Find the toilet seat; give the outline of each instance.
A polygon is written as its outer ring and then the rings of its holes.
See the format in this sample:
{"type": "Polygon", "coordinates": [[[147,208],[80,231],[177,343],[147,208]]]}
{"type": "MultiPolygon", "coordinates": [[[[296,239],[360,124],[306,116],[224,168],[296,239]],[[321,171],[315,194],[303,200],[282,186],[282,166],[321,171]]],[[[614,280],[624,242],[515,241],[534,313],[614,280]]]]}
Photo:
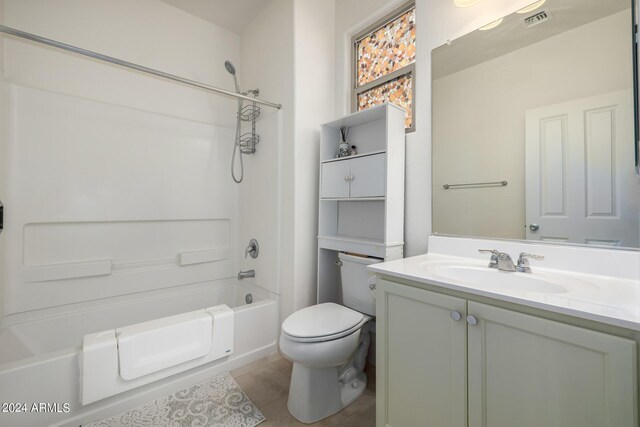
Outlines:
{"type": "Polygon", "coordinates": [[[330,303],[324,303],[302,309],[292,314],[283,322],[282,329],[283,334],[292,341],[299,342],[317,342],[334,340],[349,335],[362,327],[370,318],[361,313],[341,305],[330,303]]]}

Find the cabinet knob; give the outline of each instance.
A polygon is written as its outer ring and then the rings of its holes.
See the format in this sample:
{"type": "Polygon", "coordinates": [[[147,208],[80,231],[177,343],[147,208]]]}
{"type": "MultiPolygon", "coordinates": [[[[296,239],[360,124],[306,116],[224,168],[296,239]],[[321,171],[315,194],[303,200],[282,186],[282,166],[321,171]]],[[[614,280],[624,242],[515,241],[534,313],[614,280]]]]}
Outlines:
{"type": "Polygon", "coordinates": [[[344,180],[348,182],[350,179],[350,177],[349,176],[345,176],[344,179],[344,180]]]}
{"type": "Polygon", "coordinates": [[[457,321],[461,320],[462,316],[460,312],[456,311],[451,311],[450,313],[450,317],[455,321],[457,321]]]}
{"type": "Polygon", "coordinates": [[[350,181],[353,181],[355,178],[352,174],[349,178],[350,181]]]}
{"type": "Polygon", "coordinates": [[[473,326],[477,325],[478,321],[478,320],[475,316],[471,315],[468,315],[466,319],[468,324],[472,326],[473,326]]]}

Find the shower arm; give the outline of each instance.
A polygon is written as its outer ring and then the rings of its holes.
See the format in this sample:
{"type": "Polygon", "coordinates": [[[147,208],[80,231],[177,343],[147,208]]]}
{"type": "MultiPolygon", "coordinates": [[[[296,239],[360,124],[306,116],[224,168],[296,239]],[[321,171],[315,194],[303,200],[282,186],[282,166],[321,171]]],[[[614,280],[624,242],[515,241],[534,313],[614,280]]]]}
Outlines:
{"type": "Polygon", "coordinates": [[[195,81],[126,61],[81,48],[36,35],[9,27],[0,24],[0,32],[5,34],[61,49],[109,63],[113,64],[180,83],[201,89],[231,97],[241,100],[245,100],[278,109],[283,105],[252,97],[195,81]]]}

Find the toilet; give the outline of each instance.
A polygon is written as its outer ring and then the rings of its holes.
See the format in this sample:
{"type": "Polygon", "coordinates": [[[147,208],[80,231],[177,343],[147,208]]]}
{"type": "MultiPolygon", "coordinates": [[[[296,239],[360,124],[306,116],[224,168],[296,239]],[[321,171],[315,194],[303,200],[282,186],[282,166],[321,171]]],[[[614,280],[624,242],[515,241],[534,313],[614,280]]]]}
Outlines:
{"type": "Polygon", "coordinates": [[[288,411],[298,420],[305,423],[313,423],[334,414],[347,406],[359,397],[364,392],[367,382],[364,367],[370,339],[368,322],[375,316],[374,277],[365,270],[367,265],[382,262],[381,259],[339,253],[339,263],[341,275],[343,305],[332,303],[324,303],[302,309],[292,314],[283,321],[280,339],[280,350],[285,357],[293,362],[293,369],[288,400],[288,411]]]}

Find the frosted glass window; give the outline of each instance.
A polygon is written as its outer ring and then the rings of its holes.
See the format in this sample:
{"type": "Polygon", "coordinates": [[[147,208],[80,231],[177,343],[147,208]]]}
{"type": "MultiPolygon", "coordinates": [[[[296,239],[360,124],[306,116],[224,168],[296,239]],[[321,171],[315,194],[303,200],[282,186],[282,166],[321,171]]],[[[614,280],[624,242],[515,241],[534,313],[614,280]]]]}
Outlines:
{"type": "Polygon", "coordinates": [[[358,110],[362,110],[368,108],[388,102],[402,107],[406,109],[405,124],[405,128],[409,129],[412,128],[412,97],[413,93],[412,84],[412,74],[408,73],[395,79],[386,82],[358,94],[358,110]]]}
{"type": "Polygon", "coordinates": [[[361,86],[407,66],[415,62],[416,48],[415,7],[366,36],[357,42],[356,50],[357,54],[357,86],[361,86]]]}
{"type": "Polygon", "coordinates": [[[413,102],[414,96],[414,76],[416,51],[415,5],[409,5],[391,14],[381,21],[354,37],[353,51],[354,55],[353,109],[358,111],[387,102],[397,105],[405,109],[406,113],[405,125],[408,131],[414,130],[415,123],[413,102]]]}

